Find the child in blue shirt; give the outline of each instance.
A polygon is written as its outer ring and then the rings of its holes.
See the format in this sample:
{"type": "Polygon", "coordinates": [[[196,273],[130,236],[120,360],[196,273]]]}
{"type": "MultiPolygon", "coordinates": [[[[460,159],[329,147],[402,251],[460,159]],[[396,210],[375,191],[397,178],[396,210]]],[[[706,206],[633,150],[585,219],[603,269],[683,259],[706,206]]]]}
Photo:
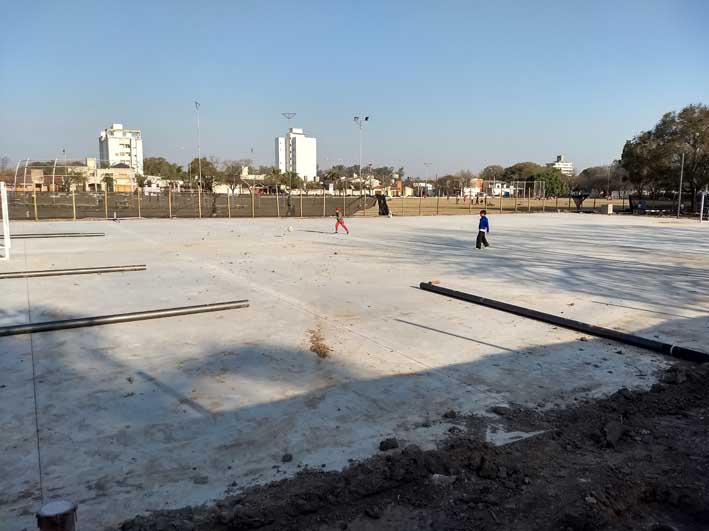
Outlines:
{"type": "Polygon", "coordinates": [[[489,245],[486,239],[486,233],[489,233],[489,222],[486,216],[486,210],[480,210],[480,216],[479,229],[476,244],[476,249],[481,249],[481,244],[488,248],[489,245]]]}

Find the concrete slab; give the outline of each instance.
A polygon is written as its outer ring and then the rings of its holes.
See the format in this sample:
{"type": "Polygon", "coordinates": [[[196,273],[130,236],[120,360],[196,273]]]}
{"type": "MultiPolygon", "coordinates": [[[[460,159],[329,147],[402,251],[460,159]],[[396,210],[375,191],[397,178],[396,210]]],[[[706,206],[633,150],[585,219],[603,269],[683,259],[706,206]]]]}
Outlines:
{"type": "Polygon", "coordinates": [[[0,471],[0,520],[8,530],[34,529],[33,512],[41,505],[36,430],[39,434],[44,498],[63,497],[78,502],[82,527],[98,529],[143,511],[201,503],[254,484],[292,475],[303,466],[337,468],[372,454],[386,435],[431,447],[448,428],[440,415],[449,409],[484,414],[490,406],[517,403],[544,409],[612,392],[621,387],[648,387],[668,361],[660,356],[416,290],[419,281],[438,279],[443,285],[609,327],[705,349],[709,335],[709,227],[692,222],[641,218],[546,214],[491,216],[490,249],[474,250],[475,216],[348,220],[352,235],[334,235],[331,219],[146,220],[114,222],[13,223],[15,232],[104,231],[106,238],[18,240],[12,261],[0,265],[0,271],[146,263],[149,271],[90,276],[0,280],[0,325],[249,298],[249,309],[0,339],[0,471]],[[319,329],[332,354],[322,359],[308,349],[313,329],[319,329]],[[280,463],[286,451],[294,455],[292,463],[280,463]]]}

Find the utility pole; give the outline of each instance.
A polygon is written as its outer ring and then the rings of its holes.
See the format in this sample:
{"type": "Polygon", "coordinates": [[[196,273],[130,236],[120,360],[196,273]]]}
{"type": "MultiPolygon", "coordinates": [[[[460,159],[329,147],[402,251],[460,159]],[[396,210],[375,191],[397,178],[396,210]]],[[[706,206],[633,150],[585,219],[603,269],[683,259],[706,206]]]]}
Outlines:
{"type": "Polygon", "coordinates": [[[362,195],[362,156],[363,148],[362,139],[363,127],[365,123],[369,121],[369,116],[359,117],[361,116],[355,116],[354,119],[355,124],[359,127],[359,158],[358,171],[360,182],[360,195],[362,195]]]}
{"type": "Polygon", "coordinates": [[[282,116],[286,118],[288,122],[288,131],[285,137],[286,145],[286,150],[285,171],[290,174],[290,181],[289,188],[292,189],[292,147],[290,141],[291,120],[295,117],[297,113],[293,112],[282,112],[282,116]]]}
{"type": "Polygon", "coordinates": [[[196,114],[197,136],[198,161],[198,174],[199,184],[200,190],[202,187],[202,179],[201,156],[200,128],[199,110],[200,108],[200,103],[197,101],[195,101],[196,114]]]}
{"type": "Polygon", "coordinates": [[[682,189],[683,181],[683,177],[684,161],[685,157],[684,153],[682,153],[681,162],[681,167],[678,198],[677,215],[677,219],[679,219],[680,215],[681,207],[682,189]]]}

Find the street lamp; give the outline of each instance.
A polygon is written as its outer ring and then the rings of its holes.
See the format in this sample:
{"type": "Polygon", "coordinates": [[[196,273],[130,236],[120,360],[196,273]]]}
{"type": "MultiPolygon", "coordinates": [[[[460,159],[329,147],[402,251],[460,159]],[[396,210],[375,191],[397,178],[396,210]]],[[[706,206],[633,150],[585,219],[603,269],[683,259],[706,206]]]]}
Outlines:
{"type": "Polygon", "coordinates": [[[359,127],[359,161],[358,170],[360,181],[360,196],[362,193],[362,135],[364,124],[369,121],[369,116],[359,117],[361,116],[355,116],[354,119],[355,124],[359,127]]]}
{"type": "Polygon", "coordinates": [[[432,163],[430,162],[424,162],[425,169],[425,173],[424,178],[425,176],[425,181],[424,185],[427,193],[428,189],[427,188],[427,182],[429,170],[432,165],[432,163]]]}
{"type": "Polygon", "coordinates": [[[201,190],[202,186],[202,180],[201,157],[200,129],[199,111],[200,103],[195,101],[196,114],[197,136],[198,160],[198,172],[199,186],[201,190]]]}
{"type": "Polygon", "coordinates": [[[283,112],[282,115],[284,117],[288,120],[288,133],[286,136],[287,145],[286,147],[287,151],[285,165],[285,170],[290,174],[289,177],[290,181],[289,188],[292,189],[292,151],[288,135],[290,133],[291,127],[290,128],[292,118],[296,116],[296,112],[283,112]]]}

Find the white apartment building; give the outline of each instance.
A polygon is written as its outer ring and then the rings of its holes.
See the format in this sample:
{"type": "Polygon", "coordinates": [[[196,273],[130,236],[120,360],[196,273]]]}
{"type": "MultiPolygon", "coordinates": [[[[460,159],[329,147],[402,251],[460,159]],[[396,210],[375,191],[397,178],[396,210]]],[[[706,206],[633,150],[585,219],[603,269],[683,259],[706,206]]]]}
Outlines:
{"type": "Polygon", "coordinates": [[[565,155],[558,155],[555,162],[547,164],[547,167],[551,167],[559,169],[563,175],[570,176],[574,176],[574,166],[572,162],[566,160],[565,155]]]}
{"type": "Polygon", "coordinates": [[[290,128],[288,134],[284,137],[277,137],[275,140],[275,150],[276,166],[283,172],[293,171],[306,182],[314,181],[317,177],[317,161],[316,138],[305,136],[303,129],[297,128],[290,128]]]}
{"type": "Polygon", "coordinates": [[[124,129],[122,124],[118,123],[113,123],[111,127],[104,130],[100,133],[99,142],[100,158],[101,162],[107,162],[110,166],[114,166],[118,164],[126,164],[136,172],[136,174],[143,175],[143,154],[142,135],[140,130],[136,130],[124,129]]]}

